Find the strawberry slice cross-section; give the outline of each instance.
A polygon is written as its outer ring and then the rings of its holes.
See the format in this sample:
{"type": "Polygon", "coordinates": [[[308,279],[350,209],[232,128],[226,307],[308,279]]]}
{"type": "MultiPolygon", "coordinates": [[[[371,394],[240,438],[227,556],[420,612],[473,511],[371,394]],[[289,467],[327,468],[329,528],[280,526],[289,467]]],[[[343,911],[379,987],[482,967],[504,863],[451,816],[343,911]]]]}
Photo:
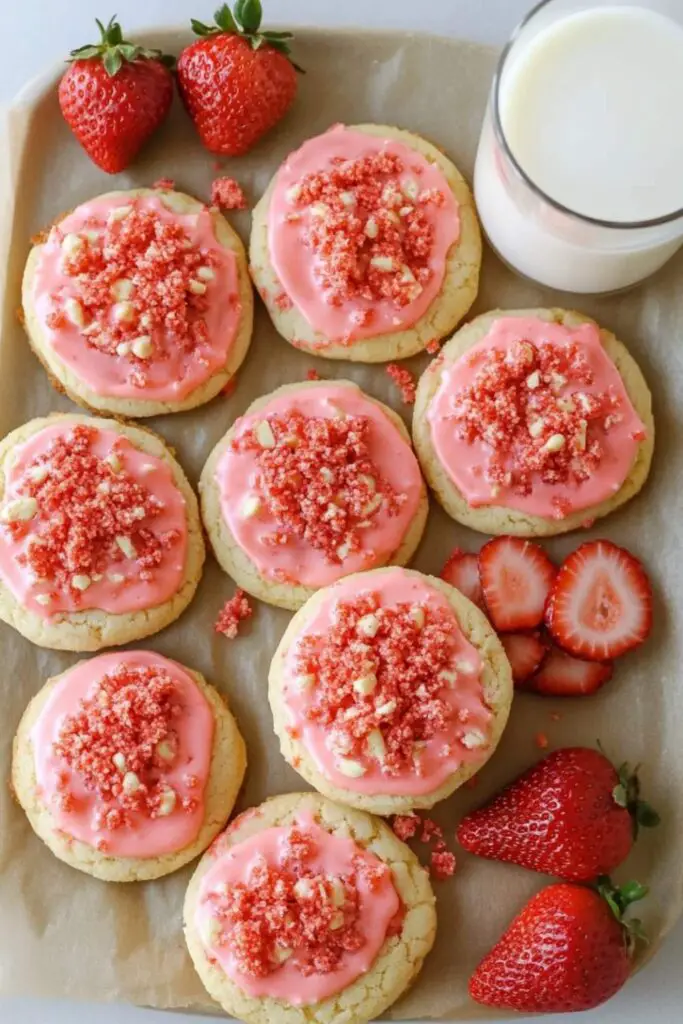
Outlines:
{"type": "Polygon", "coordinates": [[[612,662],[600,662],[581,659],[571,656],[556,646],[552,645],[539,669],[524,682],[523,688],[543,695],[563,697],[579,697],[594,693],[612,678],[614,668],[612,662]]]}
{"type": "Polygon", "coordinates": [[[510,536],[500,536],[483,546],[479,554],[479,573],[485,601],[490,619],[495,629],[501,632],[513,632],[534,629],[542,622],[545,605],[556,574],[556,568],[540,546],[530,541],[510,536]]]}
{"type": "Polygon", "coordinates": [[[606,540],[584,543],[563,562],[553,586],[546,610],[546,624],[556,642],[571,655],[588,660],[609,661],[641,645],[650,633],[652,624],[652,589],[642,564],[626,550],[606,540]]]}
{"type": "Polygon", "coordinates": [[[479,575],[478,560],[477,554],[466,552],[459,548],[455,548],[442,569],[441,578],[462,593],[471,601],[483,610],[484,602],[479,575]]]}
{"type": "Polygon", "coordinates": [[[537,633],[528,634],[522,633],[511,633],[507,634],[501,634],[500,639],[511,666],[514,685],[521,688],[527,681],[539,668],[547,652],[547,646],[537,633]]]}

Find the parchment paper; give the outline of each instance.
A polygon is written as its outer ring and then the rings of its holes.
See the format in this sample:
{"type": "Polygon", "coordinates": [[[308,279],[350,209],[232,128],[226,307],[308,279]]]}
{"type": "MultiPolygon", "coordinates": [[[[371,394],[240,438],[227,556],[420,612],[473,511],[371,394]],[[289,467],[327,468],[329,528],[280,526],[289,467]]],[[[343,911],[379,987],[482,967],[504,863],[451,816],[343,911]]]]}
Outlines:
{"type": "MultiPolygon", "coordinates": [[[[584,536],[606,536],[635,550],[650,568],[657,596],[655,630],[646,647],[617,666],[616,679],[594,698],[565,702],[518,696],[505,738],[475,791],[467,789],[441,804],[435,814],[452,841],[460,815],[538,757],[533,736],[544,731],[553,746],[600,741],[613,758],[642,762],[643,787],[664,818],[656,834],[645,834],[619,877],[636,876],[652,887],[641,913],[655,948],[683,906],[683,843],[680,788],[683,777],[683,634],[680,617],[683,588],[681,515],[683,372],[683,255],[643,289],[608,299],[576,299],[523,283],[488,253],[485,260],[481,293],[474,311],[554,304],[578,307],[615,331],[637,357],[655,395],[658,441],[654,470],[644,494],[584,536]]],[[[4,993],[128,1001],[160,1007],[214,1008],[193,972],[181,935],[181,904],[191,867],[158,882],[114,886],[94,880],[58,862],[33,834],[4,782],[0,787],[0,987],[4,993]]],[[[294,110],[248,157],[222,163],[255,200],[289,150],[336,122],[375,121],[416,130],[443,147],[469,177],[495,56],[492,50],[423,35],[299,32],[295,59],[307,69],[294,110]]],[[[206,199],[217,171],[176,100],[172,118],[132,170],[113,179],[98,171],[82,154],[61,120],[53,82],[12,115],[8,150],[14,193],[5,195],[8,216],[0,241],[8,250],[0,371],[0,431],[2,435],[29,418],[73,406],[54,392],[30,350],[14,313],[20,302],[20,278],[31,235],[62,212],[104,190],[149,185],[161,175],[175,178],[179,187],[206,199]]],[[[305,788],[278,753],[266,697],[267,665],[290,616],[260,604],[247,634],[231,643],[213,633],[216,612],[235,587],[210,558],[196,599],[180,621],[150,640],[147,646],[198,669],[227,694],[248,742],[249,768],[239,810],[258,803],[268,795],[305,788]]],[[[525,900],[546,881],[534,873],[473,858],[460,851],[455,879],[437,885],[440,936],[415,986],[391,1011],[394,1018],[436,1017],[456,1019],[482,1013],[467,1000],[466,981],[476,963],[525,900]]],[[[232,398],[221,397],[197,412],[161,418],[151,423],[173,446],[193,483],[214,443],[257,395],[302,378],[312,365],[326,378],[351,377],[373,395],[409,416],[381,367],[367,368],[311,359],[279,339],[259,303],[253,345],[232,398]]],[[[42,651],[0,624],[2,671],[0,677],[2,778],[7,778],[12,736],[25,705],[46,678],[74,664],[78,656],[42,651]]],[[[427,534],[413,566],[437,573],[454,545],[478,549],[482,538],[451,522],[433,502],[427,534]]],[[[189,38],[169,31],[147,41],[175,53],[189,38]]],[[[571,537],[547,545],[559,559],[585,537],[571,537]]],[[[248,212],[231,218],[245,239],[250,225],[248,212]]],[[[419,357],[407,364],[419,372],[428,360],[419,357]]]]}

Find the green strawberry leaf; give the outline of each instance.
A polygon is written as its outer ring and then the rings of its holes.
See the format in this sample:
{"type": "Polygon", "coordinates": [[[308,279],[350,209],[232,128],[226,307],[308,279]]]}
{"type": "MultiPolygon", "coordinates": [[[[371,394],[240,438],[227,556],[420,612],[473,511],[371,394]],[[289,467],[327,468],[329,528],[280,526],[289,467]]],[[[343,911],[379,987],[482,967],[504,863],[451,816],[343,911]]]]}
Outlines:
{"type": "Polygon", "coordinates": [[[209,26],[193,18],[191,20],[191,26],[194,33],[199,36],[203,37],[215,34],[217,30],[213,26],[209,26]]]}
{"type": "Polygon", "coordinates": [[[263,37],[267,40],[270,41],[278,39],[289,39],[293,38],[293,33],[288,31],[282,31],[268,30],[262,33],[263,37]]]}
{"type": "Polygon", "coordinates": [[[653,808],[645,801],[639,800],[636,804],[636,818],[637,824],[643,827],[650,828],[655,827],[660,824],[661,818],[657,811],[653,808]]]}
{"type": "Polygon", "coordinates": [[[243,27],[242,13],[245,2],[245,0],[236,0],[234,7],[234,18],[239,26],[239,30],[241,31],[243,27]]]}
{"type": "Polygon", "coordinates": [[[122,66],[123,62],[123,57],[118,49],[112,49],[106,51],[103,57],[103,63],[106,71],[111,77],[115,76],[122,66]]]}
{"type": "Polygon", "coordinates": [[[260,26],[262,18],[262,8],[260,0],[245,0],[241,5],[238,19],[242,26],[243,30],[246,34],[253,34],[257,32],[260,26]]]}
{"type": "Polygon", "coordinates": [[[97,46],[88,44],[71,51],[71,57],[78,59],[86,59],[100,55],[100,48],[97,46]]]}
{"type": "Polygon", "coordinates": [[[214,19],[219,28],[223,31],[229,33],[239,33],[239,29],[227,3],[225,3],[214,13],[214,19]]]}

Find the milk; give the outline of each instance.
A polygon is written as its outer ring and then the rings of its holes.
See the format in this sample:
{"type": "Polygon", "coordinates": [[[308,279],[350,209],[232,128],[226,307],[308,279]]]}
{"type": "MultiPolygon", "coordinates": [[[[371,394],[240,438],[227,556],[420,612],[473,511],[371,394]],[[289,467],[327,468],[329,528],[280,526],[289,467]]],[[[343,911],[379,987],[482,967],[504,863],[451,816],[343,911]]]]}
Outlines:
{"type": "Polygon", "coordinates": [[[502,65],[498,89],[498,123],[509,152],[496,134],[495,90],[483,130],[475,172],[475,193],[480,216],[488,237],[501,256],[523,274],[555,288],[580,292],[605,292],[627,287],[658,269],[683,242],[683,218],[671,217],[683,209],[683,26],[654,10],[636,6],[598,6],[553,18],[553,2],[527,22],[502,65]],[[635,227],[633,223],[669,217],[666,224],[635,227]],[[595,224],[594,220],[612,222],[612,227],[595,224]]]}

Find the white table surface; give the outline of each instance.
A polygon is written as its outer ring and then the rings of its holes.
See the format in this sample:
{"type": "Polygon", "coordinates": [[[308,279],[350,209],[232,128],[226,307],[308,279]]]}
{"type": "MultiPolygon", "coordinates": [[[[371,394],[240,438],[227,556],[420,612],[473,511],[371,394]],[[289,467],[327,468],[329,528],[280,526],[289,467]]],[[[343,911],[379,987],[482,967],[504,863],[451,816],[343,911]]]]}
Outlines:
{"type": "MultiPolygon", "coordinates": [[[[289,24],[362,25],[372,27],[419,29],[470,38],[483,42],[502,44],[522,15],[534,4],[529,0],[385,0],[263,0],[269,20],[289,24]]],[[[75,47],[95,39],[93,17],[106,20],[110,11],[94,0],[1,0],[0,27],[4,44],[0,66],[0,103],[8,104],[24,82],[75,47]]],[[[670,938],[655,960],[606,1006],[579,1018],[593,1024],[642,1024],[652,1012],[661,1024],[679,1024],[683,1019],[683,922],[670,938]]],[[[39,1001],[28,999],[0,1000],[0,1024],[206,1024],[207,1018],[176,1014],[172,1015],[129,1007],[39,1001]]],[[[125,29],[141,28],[156,24],[185,24],[191,15],[207,21],[218,0],[116,0],[115,8],[125,29]]],[[[549,1024],[570,1020],[567,1016],[546,1017],[549,1024]]]]}

